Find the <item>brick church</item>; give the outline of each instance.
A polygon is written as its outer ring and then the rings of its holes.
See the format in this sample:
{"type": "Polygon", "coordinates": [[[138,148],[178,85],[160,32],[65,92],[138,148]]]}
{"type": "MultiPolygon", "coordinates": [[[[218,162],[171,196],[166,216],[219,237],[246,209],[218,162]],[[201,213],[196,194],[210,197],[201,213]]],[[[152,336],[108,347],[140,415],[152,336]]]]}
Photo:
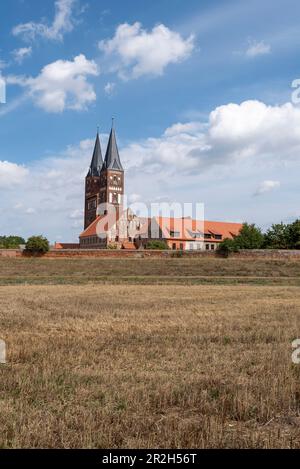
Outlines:
{"type": "Polygon", "coordinates": [[[104,159],[102,153],[99,132],[97,134],[90,166],[85,181],[84,230],[79,237],[81,249],[142,249],[146,247],[150,239],[160,240],[165,242],[171,250],[215,250],[220,242],[226,238],[232,238],[238,234],[243,225],[236,223],[218,222],[194,220],[188,217],[184,218],[169,218],[161,217],[145,218],[139,217],[123,206],[124,188],[125,179],[123,166],[120,159],[114,126],[112,126],[104,159]]]}

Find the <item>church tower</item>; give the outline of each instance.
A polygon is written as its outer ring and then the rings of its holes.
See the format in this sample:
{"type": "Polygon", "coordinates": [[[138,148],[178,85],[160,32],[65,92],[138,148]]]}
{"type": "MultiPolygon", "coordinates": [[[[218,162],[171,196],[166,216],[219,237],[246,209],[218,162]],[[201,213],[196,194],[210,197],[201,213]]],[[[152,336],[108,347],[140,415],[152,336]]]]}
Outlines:
{"type": "Polygon", "coordinates": [[[85,180],[85,202],[84,225],[84,230],[96,219],[97,215],[97,208],[100,202],[99,198],[101,183],[101,169],[103,165],[103,160],[102,156],[100,140],[99,135],[99,131],[97,133],[94,150],[89,170],[85,180]]]}
{"type": "Polygon", "coordinates": [[[112,125],[104,161],[100,176],[100,189],[99,200],[100,204],[104,204],[108,203],[114,205],[116,209],[118,217],[123,208],[124,184],[124,171],[121,163],[115,134],[114,125],[112,125]]]}

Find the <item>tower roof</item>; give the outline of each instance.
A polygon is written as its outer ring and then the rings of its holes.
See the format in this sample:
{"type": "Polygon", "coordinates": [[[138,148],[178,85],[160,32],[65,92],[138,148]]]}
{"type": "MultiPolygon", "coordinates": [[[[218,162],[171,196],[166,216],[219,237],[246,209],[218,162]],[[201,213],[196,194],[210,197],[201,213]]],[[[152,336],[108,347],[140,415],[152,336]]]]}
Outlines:
{"type": "Polygon", "coordinates": [[[94,150],[88,175],[91,176],[99,176],[103,163],[103,161],[101,147],[99,135],[99,131],[97,133],[94,150]]]}
{"type": "Polygon", "coordinates": [[[112,127],[108,143],[104,162],[103,167],[103,169],[113,169],[121,171],[123,171],[123,168],[120,160],[118,148],[116,140],[116,137],[114,128],[112,127]]]}

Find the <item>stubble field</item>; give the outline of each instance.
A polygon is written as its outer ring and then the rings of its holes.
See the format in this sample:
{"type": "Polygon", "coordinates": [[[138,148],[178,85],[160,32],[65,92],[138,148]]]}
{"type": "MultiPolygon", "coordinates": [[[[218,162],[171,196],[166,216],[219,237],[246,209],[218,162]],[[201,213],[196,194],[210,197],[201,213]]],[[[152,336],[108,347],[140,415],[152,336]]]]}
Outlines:
{"type": "MultiPolygon", "coordinates": [[[[297,280],[299,265],[281,264],[264,271],[264,278],[270,278],[270,284],[252,285],[248,278],[257,278],[257,268],[248,261],[247,275],[239,275],[230,260],[221,264],[225,277],[245,277],[241,284],[213,285],[216,269],[205,263],[187,265],[179,260],[169,263],[170,275],[184,280],[167,284],[164,267],[144,262],[143,282],[135,281],[136,272],[127,270],[126,278],[132,277],[130,282],[122,280],[123,271],[112,266],[109,260],[100,262],[101,276],[113,268],[106,281],[70,282],[60,286],[63,268],[67,279],[66,264],[52,263],[42,264],[44,275],[38,286],[39,264],[17,264],[17,260],[0,261],[0,336],[7,344],[7,365],[0,365],[0,448],[48,447],[69,448],[150,448],[214,448],[300,447],[300,365],[293,365],[291,342],[300,335],[300,289],[292,283],[288,285],[287,277],[297,280]],[[191,284],[185,277],[199,277],[199,269],[211,279],[210,284],[191,284]]],[[[91,275],[91,270],[81,264],[74,270],[68,273],[73,279],[91,275]]],[[[92,262],[90,269],[96,269],[96,263],[92,262]]],[[[129,262],[126,269],[133,269],[129,262]]]]}

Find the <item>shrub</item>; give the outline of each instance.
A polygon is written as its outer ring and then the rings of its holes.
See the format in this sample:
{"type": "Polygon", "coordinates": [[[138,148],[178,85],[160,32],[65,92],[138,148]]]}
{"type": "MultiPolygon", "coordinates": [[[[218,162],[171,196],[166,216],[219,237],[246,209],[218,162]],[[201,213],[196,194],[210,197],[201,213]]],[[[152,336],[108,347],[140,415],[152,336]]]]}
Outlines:
{"type": "Polygon", "coordinates": [[[146,246],[146,249],[153,250],[168,250],[169,248],[166,242],[165,241],[155,240],[151,240],[153,241],[149,241],[146,246]]]}
{"type": "Polygon", "coordinates": [[[26,243],[26,252],[33,254],[44,254],[49,251],[49,242],[45,237],[41,236],[33,236],[29,238],[28,239],[26,243]]]}
{"type": "Polygon", "coordinates": [[[218,253],[224,257],[228,257],[232,252],[238,252],[238,247],[234,239],[231,239],[227,238],[223,240],[218,247],[218,253]]]}

